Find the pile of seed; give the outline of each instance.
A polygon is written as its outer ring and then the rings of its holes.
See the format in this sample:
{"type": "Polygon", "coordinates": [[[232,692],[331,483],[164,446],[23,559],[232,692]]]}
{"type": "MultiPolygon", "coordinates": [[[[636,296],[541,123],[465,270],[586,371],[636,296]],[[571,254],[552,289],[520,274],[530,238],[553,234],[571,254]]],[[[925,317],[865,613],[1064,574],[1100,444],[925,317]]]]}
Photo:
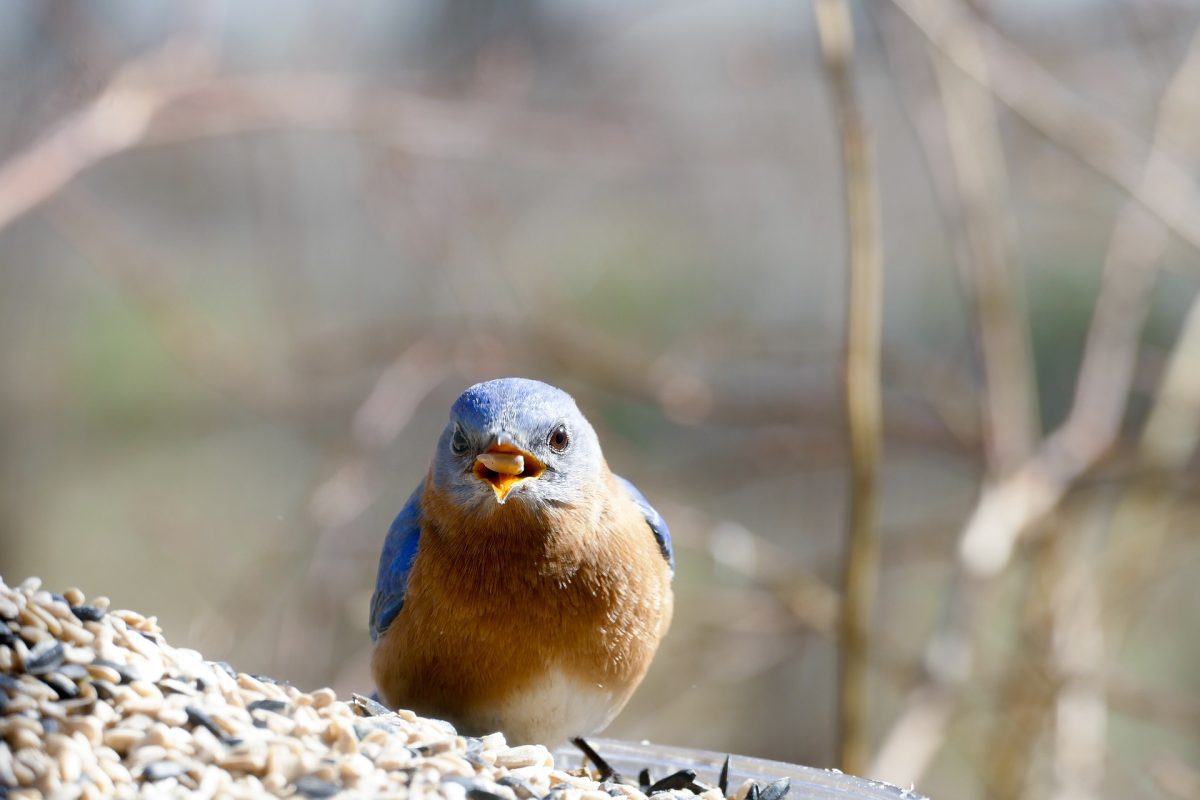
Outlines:
{"type": "MultiPolygon", "coordinates": [[[[478,738],[458,736],[451,725],[406,711],[392,712],[364,696],[341,702],[328,687],[309,693],[268,678],[235,672],[227,663],[207,661],[197,651],[169,646],[154,617],[109,608],[107,597],[86,598],[77,588],[55,595],[33,577],[12,589],[0,579],[0,799],[215,795],[245,797],[267,795],[324,798],[344,791],[355,795],[470,800],[528,800],[550,796],[555,800],[664,799],[699,794],[709,800],[723,800],[724,792],[687,779],[669,787],[600,782],[583,770],[557,769],[549,751],[539,744],[508,747],[501,733],[478,738]]],[[[733,793],[736,800],[758,795],[761,787],[748,782],[733,793]]]]}

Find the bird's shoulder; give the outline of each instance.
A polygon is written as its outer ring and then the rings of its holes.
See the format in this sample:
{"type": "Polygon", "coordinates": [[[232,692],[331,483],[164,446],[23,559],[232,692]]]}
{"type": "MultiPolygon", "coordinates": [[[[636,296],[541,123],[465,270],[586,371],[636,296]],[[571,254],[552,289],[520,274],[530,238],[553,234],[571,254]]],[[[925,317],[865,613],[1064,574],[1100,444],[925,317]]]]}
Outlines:
{"type": "Polygon", "coordinates": [[[624,491],[641,513],[655,540],[663,557],[667,562],[673,575],[675,568],[675,560],[670,531],[664,518],[650,503],[631,481],[615,474],[613,476],[620,490],[624,491]]]}
{"type": "Polygon", "coordinates": [[[390,526],[380,557],[375,589],[372,596],[369,622],[372,641],[378,640],[402,609],[412,567],[419,547],[422,519],[421,500],[424,489],[424,480],[418,485],[390,526]]]}

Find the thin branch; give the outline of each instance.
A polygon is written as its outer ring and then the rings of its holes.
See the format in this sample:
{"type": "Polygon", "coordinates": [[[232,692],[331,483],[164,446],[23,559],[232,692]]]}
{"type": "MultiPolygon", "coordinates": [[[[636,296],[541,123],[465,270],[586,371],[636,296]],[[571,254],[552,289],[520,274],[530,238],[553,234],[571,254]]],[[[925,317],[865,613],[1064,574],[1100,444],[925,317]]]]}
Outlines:
{"type": "MultiPolygon", "coordinates": [[[[1111,671],[1132,622],[1136,601],[1150,586],[1175,514],[1172,504],[1172,484],[1167,477],[1184,469],[1200,444],[1200,296],[1194,300],[1172,353],[1138,444],[1138,454],[1149,470],[1123,491],[1114,510],[1105,504],[1098,512],[1111,532],[1102,573],[1095,567],[1096,556],[1090,549],[1079,552],[1058,589],[1060,596],[1056,606],[1056,666],[1061,679],[1056,702],[1055,772],[1060,800],[1091,800],[1100,796],[1104,778],[1106,731],[1112,692],[1105,692],[1105,675],[1111,671]]],[[[1177,704],[1173,711],[1187,715],[1187,704],[1177,704]]]]}
{"type": "Polygon", "coordinates": [[[637,140],[618,124],[585,123],[570,115],[526,111],[517,116],[483,103],[444,102],[397,90],[365,85],[337,73],[295,73],[241,76],[217,75],[215,60],[201,45],[174,39],[160,49],[123,67],[93,101],[66,117],[47,134],[0,165],[0,231],[49,200],[92,166],[129,150],[257,131],[300,129],[363,134],[383,144],[426,156],[460,158],[503,151],[507,159],[561,165],[566,155],[610,173],[648,161],[637,140]]]}
{"type": "Polygon", "coordinates": [[[1149,470],[1124,492],[1111,515],[1111,535],[1102,577],[1103,597],[1102,616],[1107,629],[1107,658],[1110,664],[1116,659],[1132,621],[1135,600],[1152,586],[1154,572],[1176,513],[1171,503],[1180,481],[1171,482],[1167,476],[1182,471],[1200,448],[1200,295],[1193,301],[1170,357],[1158,392],[1138,442],[1138,454],[1149,470]]]}
{"type": "MultiPolygon", "coordinates": [[[[1106,258],[1102,288],[1090,324],[1073,405],[1064,423],[1041,443],[1034,455],[1011,476],[985,487],[961,535],[956,572],[949,597],[971,599],[947,605],[943,622],[925,650],[929,679],[908,697],[905,707],[890,730],[871,773],[904,785],[918,780],[941,747],[961,688],[970,672],[973,653],[972,632],[981,600],[974,596],[1007,566],[1020,536],[1053,511],[1072,486],[1099,460],[1115,441],[1126,406],[1137,355],[1137,343],[1166,239],[1163,222],[1148,214],[1140,201],[1130,200],[1116,221],[1106,258]]],[[[1164,163],[1163,147],[1182,130],[1197,130],[1194,86],[1200,71],[1200,39],[1198,35],[1162,99],[1152,155],[1143,168],[1144,182],[1153,184],[1164,163]]],[[[920,12],[922,8],[908,0],[896,0],[897,5],[920,12]]],[[[965,25],[953,29],[961,36],[970,36],[974,28],[965,25]]]]}
{"type": "MultiPolygon", "coordinates": [[[[1028,331],[1022,276],[1013,235],[1006,162],[989,82],[979,83],[965,76],[942,51],[929,48],[940,91],[945,126],[970,263],[986,384],[983,399],[989,470],[994,474],[1003,475],[1030,455],[1040,434],[1036,380],[1028,331]]],[[[962,58],[969,59],[978,75],[987,81],[988,65],[978,41],[966,36],[957,43],[962,58]]],[[[942,0],[920,0],[922,7],[934,13],[943,13],[946,5],[942,0]]]]}
{"type": "Polygon", "coordinates": [[[1058,677],[1057,691],[1054,700],[1054,739],[1053,758],[1057,800],[1094,800],[1101,796],[1106,764],[1107,701],[1101,676],[1105,645],[1105,634],[1100,611],[1100,593],[1095,572],[1094,533],[1105,524],[1103,519],[1094,519],[1107,511],[1102,507],[1090,509],[1090,517],[1079,528],[1078,543],[1072,543],[1074,552],[1063,562],[1061,580],[1051,588],[1051,609],[1053,629],[1051,660],[1058,677]]]}
{"type": "Polygon", "coordinates": [[[878,30],[894,87],[907,122],[919,145],[954,262],[956,282],[967,306],[977,310],[976,338],[970,346],[980,351],[987,392],[986,397],[971,387],[955,394],[973,398],[984,432],[988,466],[993,473],[1002,474],[1027,457],[1040,433],[1037,400],[1021,274],[1011,216],[1005,159],[994,104],[986,90],[962,75],[942,54],[924,41],[908,35],[908,25],[892,6],[868,4],[864,7],[878,30]],[[924,78],[923,60],[932,60],[941,100],[936,105],[913,89],[924,78]]]}
{"type": "MultiPolygon", "coordinates": [[[[1018,643],[1005,670],[995,701],[987,743],[983,774],[989,797],[998,800],[1017,800],[1024,795],[1031,770],[1032,757],[1048,718],[1054,695],[1054,675],[1050,662],[1053,630],[1052,602],[1063,573],[1069,547],[1068,535],[1045,536],[1034,543],[1030,561],[1029,582],[1023,591],[1021,629],[1018,643]]],[[[1072,526],[1064,521],[1063,527],[1069,532],[1072,526]]]]}
{"type": "Polygon", "coordinates": [[[877,482],[881,443],[880,338],[882,307],[882,275],[877,192],[871,150],[854,82],[853,67],[853,26],[849,8],[845,0],[818,0],[815,6],[818,36],[841,137],[849,238],[848,249],[849,280],[846,327],[845,395],[851,470],[850,502],[839,629],[840,670],[838,747],[841,769],[860,775],[868,766],[869,746],[868,715],[868,629],[878,571],[877,482]]]}
{"type": "Polygon", "coordinates": [[[66,118],[50,133],[0,166],[0,230],[52,197],[88,168],[103,160],[132,147],[143,140],[155,118],[166,105],[190,91],[212,74],[213,63],[204,51],[192,44],[171,39],[165,46],[121,69],[103,91],[91,102],[66,118]]]}
{"type": "Polygon", "coordinates": [[[996,98],[1049,140],[1122,189],[1177,236],[1192,247],[1200,250],[1200,198],[1189,168],[1135,132],[1085,102],[1019,48],[985,25],[978,25],[963,11],[940,14],[918,0],[892,0],[924,36],[968,77],[994,91],[996,98]],[[987,73],[981,72],[979,63],[963,50],[963,41],[972,38],[982,41],[987,57],[987,73]],[[1158,163],[1152,175],[1146,176],[1145,163],[1158,163]]]}
{"type": "Polygon", "coordinates": [[[1153,760],[1149,768],[1150,776],[1166,795],[1183,800],[1197,800],[1200,796],[1200,770],[1177,755],[1173,754],[1164,754],[1153,760]]]}
{"type": "MultiPolygon", "coordinates": [[[[1107,252],[1101,292],[1092,316],[1072,406],[1064,423],[1046,439],[1035,455],[1011,478],[986,489],[963,533],[960,555],[967,568],[984,577],[998,573],[1006,564],[1021,532],[1056,506],[1073,482],[1101,458],[1117,438],[1132,383],[1139,335],[1149,308],[1149,298],[1167,242],[1163,223],[1146,214],[1142,206],[1130,200],[1119,214],[1107,252]]],[[[1164,169],[1166,141],[1182,127],[1200,126],[1200,112],[1194,87],[1200,78],[1200,38],[1198,34],[1162,99],[1152,156],[1143,169],[1142,185],[1152,184],[1164,169]]]]}

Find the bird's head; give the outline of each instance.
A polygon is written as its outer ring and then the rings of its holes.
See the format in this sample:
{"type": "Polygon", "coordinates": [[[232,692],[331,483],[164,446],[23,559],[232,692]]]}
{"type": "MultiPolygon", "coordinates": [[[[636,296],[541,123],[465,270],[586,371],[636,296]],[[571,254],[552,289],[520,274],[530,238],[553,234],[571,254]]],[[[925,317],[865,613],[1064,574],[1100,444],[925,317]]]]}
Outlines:
{"type": "Polygon", "coordinates": [[[505,378],[477,384],[466,390],[452,406],[449,421],[440,438],[431,474],[434,487],[452,497],[462,508],[483,511],[513,502],[535,506],[568,506],[581,504],[593,492],[606,469],[595,431],[580,412],[571,396],[559,389],[538,381],[518,378],[505,378]]]}

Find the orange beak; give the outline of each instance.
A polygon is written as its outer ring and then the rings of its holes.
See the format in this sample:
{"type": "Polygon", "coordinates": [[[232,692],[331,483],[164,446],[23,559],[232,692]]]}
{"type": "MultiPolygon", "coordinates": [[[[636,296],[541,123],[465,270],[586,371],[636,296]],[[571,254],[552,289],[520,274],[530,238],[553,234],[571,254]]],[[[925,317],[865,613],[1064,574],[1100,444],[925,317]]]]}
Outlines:
{"type": "Polygon", "coordinates": [[[512,438],[506,434],[500,434],[487,450],[476,457],[472,470],[476,477],[490,484],[495,494],[498,503],[503,504],[514,487],[523,481],[536,478],[544,472],[545,468],[544,464],[530,453],[516,446],[512,438]]]}

